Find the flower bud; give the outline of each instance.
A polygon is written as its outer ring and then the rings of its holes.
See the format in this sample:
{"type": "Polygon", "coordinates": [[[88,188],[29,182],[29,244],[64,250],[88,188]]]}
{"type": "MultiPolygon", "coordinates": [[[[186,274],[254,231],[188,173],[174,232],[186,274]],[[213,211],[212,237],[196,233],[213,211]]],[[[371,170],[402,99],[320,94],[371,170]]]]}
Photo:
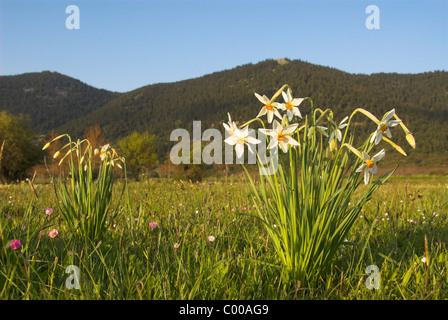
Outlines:
{"type": "Polygon", "coordinates": [[[46,149],[50,146],[51,142],[50,142],[46,143],[45,146],[41,149],[44,150],[46,149]]]}
{"type": "Polygon", "coordinates": [[[414,137],[413,137],[412,133],[408,133],[407,135],[406,133],[406,139],[411,146],[411,147],[415,149],[416,145],[414,137]]]}

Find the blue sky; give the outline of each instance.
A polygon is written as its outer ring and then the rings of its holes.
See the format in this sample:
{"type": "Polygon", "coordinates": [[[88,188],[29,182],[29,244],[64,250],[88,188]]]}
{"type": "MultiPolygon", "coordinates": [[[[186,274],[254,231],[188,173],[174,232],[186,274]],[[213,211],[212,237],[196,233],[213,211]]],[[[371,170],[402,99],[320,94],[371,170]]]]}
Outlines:
{"type": "Polygon", "coordinates": [[[165,1],[145,0],[108,1],[58,0],[0,0],[0,75],[10,75],[47,70],[60,72],[99,88],[122,92],[150,84],[183,80],[249,63],[254,63],[267,59],[284,57],[303,60],[353,73],[371,73],[384,72],[415,73],[438,70],[448,70],[448,1],[413,1],[395,0],[375,1],[353,0],[312,1],[204,0],[165,1]],[[68,15],[65,11],[68,5],[77,5],[80,11],[80,30],[67,30],[65,22],[68,15]],[[379,8],[380,30],[369,30],[364,23],[369,15],[365,12],[368,5],[375,5],[379,8]]]}

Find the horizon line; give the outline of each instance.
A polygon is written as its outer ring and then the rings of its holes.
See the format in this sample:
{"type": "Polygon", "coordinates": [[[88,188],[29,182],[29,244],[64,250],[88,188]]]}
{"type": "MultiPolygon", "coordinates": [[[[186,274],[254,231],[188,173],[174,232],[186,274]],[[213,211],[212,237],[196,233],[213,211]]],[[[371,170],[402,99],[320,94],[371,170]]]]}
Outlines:
{"type": "Polygon", "coordinates": [[[148,86],[164,84],[170,84],[197,79],[214,74],[233,70],[237,68],[249,65],[255,65],[269,61],[276,61],[280,65],[282,64],[277,60],[287,60],[288,62],[302,62],[321,67],[332,69],[352,75],[367,76],[382,74],[412,75],[418,75],[427,73],[448,72],[448,68],[444,69],[430,70],[418,72],[406,72],[408,73],[389,71],[385,71],[368,73],[358,72],[351,72],[326,65],[319,64],[300,59],[291,59],[287,57],[283,57],[281,58],[268,58],[254,62],[246,62],[227,69],[217,70],[194,77],[177,80],[162,82],[155,82],[146,84],[127,91],[117,91],[94,85],[88,83],[71,75],[60,72],[56,70],[50,70],[32,71],[14,74],[1,74],[0,77],[10,77],[21,76],[31,74],[37,74],[47,72],[56,73],[73,79],[81,82],[86,85],[100,90],[104,90],[115,93],[120,93],[125,94],[148,86]]]}

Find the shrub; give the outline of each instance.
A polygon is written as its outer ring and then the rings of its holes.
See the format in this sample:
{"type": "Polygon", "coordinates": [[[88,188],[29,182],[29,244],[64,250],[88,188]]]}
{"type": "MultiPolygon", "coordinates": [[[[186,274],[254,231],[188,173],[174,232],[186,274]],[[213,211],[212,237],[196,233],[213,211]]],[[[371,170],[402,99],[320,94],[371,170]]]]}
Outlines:
{"type": "Polygon", "coordinates": [[[150,135],[148,132],[142,133],[135,132],[130,135],[118,141],[118,145],[123,156],[126,160],[127,166],[133,177],[137,180],[139,179],[139,176],[143,169],[150,169],[154,167],[158,162],[154,144],[155,135],[150,135]]]}
{"type": "Polygon", "coordinates": [[[35,135],[29,128],[29,120],[23,116],[14,116],[3,110],[0,114],[0,147],[2,147],[2,152],[0,164],[0,177],[6,181],[9,182],[25,178],[28,170],[29,169],[38,162],[41,154],[39,148],[34,144],[35,135]]]}

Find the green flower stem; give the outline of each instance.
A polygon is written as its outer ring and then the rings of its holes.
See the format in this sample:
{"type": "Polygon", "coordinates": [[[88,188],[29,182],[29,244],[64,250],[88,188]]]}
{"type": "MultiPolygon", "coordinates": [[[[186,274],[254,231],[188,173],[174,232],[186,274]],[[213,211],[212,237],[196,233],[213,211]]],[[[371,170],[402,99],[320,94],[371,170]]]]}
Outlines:
{"type": "Polygon", "coordinates": [[[247,126],[251,123],[257,121],[259,121],[262,125],[264,129],[265,127],[264,122],[259,118],[255,118],[247,122],[240,126],[240,130],[241,129],[247,126]]]}

